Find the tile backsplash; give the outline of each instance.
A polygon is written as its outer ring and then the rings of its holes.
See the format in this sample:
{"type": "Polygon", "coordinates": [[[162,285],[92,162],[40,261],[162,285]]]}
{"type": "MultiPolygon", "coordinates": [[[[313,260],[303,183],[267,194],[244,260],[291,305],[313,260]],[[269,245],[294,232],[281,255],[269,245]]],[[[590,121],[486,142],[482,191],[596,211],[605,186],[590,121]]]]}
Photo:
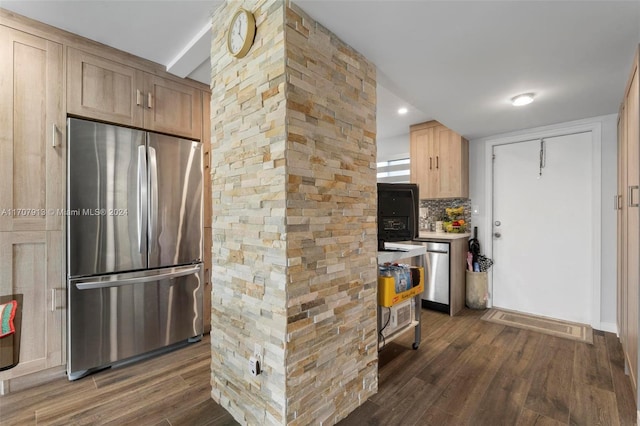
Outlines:
{"type": "Polygon", "coordinates": [[[471,200],[466,198],[451,198],[447,199],[424,199],[420,200],[420,211],[419,224],[420,230],[430,231],[430,224],[447,217],[445,210],[447,208],[452,208],[462,206],[464,207],[464,219],[467,224],[467,232],[472,232],[473,228],[471,221],[471,200]]]}

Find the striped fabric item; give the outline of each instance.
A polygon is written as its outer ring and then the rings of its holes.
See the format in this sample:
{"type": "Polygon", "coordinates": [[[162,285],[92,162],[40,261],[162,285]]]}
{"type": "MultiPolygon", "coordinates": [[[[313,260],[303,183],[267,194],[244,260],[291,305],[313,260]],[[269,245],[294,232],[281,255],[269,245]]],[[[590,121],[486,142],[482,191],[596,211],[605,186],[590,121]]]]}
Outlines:
{"type": "Polygon", "coordinates": [[[4,337],[11,334],[15,332],[15,329],[13,321],[16,313],[17,307],[17,301],[13,300],[9,302],[4,304],[0,304],[0,338],[4,337]]]}

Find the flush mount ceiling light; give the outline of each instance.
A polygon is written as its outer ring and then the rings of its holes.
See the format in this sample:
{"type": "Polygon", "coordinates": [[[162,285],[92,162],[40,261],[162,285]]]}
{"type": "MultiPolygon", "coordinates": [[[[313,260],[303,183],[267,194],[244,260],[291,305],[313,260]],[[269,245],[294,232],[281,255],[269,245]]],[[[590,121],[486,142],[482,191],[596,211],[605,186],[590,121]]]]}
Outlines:
{"type": "Polygon", "coordinates": [[[515,96],[511,99],[512,105],[515,106],[522,106],[530,104],[534,99],[534,93],[526,93],[515,96]]]}
{"type": "Polygon", "coordinates": [[[403,115],[407,113],[408,111],[409,110],[405,107],[402,107],[398,109],[398,114],[403,115]]]}

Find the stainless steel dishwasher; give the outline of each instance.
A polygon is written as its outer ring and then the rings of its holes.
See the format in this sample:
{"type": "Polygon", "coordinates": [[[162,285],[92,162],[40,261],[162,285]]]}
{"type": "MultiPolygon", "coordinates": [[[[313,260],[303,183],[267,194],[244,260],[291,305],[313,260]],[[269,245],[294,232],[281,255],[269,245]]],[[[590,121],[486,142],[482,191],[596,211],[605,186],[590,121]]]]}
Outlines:
{"type": "Polygon", "coordinates": [[[448,313],[450,312],[450,244],[447,242],[436,242],[422,241],[418,243],[426,246],[426,254],[421,258],[422,265],[425,269],[425,287],[422,296],[422,303],[423,307],[448,313]]]}

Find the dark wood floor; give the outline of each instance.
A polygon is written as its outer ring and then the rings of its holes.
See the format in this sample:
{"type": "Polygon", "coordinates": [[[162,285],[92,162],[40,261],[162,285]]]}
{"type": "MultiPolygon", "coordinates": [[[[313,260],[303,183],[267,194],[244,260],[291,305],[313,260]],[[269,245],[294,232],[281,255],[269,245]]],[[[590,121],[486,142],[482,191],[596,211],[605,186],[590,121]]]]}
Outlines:
{"type": "MultiPolygon", "coordinates": [[[[595,332],[594,346],[480,321],[481,312],[467,310],[453,318],[435,312],[423,311],[422,342],[418,350],[411,350],[412,332],[389,344],[380,353],[379,392],[342,422],[340,426],[361,425],[588,425],[635,425],[635,407],[629,381],[624,372],[621,348],[614,334],[595,332]]],[[[210,399],[209,376],[209,337],[201,342],[175,352],[125,367],[101,372],[72,383],[63,378],[32,389],[0,397],[0,425],[52,424],[177,425],[237,425],[228,413],[210,399]]]]}
{"type": "Polygon", "coordinates": [[[210,343],[208,335],[202,341],[158,357],[115,369],[105,370],[73,382],[61,378],[40,386],[0,397],[0,425],[94,425],[98,424],[121,425],[238,425],[231,416],[211,399],[210,376],[210,343]]]}
{"type": "Polygon", "coordinates": [[[567,425],[635,425],[636,413],[630,381],[624,374],[623,354],[617,337],[610,333],[594,332],[594,345],[582,343],[486,322],[479,319],[484,311],[465,310],[461,315],[452,318],[436,312],[422,311],[422,341],[419,350],[411,350],[412,332],[393,342],[380,352],[379,392],[341,422],[340,426],[361,425],[567,425]]]}

